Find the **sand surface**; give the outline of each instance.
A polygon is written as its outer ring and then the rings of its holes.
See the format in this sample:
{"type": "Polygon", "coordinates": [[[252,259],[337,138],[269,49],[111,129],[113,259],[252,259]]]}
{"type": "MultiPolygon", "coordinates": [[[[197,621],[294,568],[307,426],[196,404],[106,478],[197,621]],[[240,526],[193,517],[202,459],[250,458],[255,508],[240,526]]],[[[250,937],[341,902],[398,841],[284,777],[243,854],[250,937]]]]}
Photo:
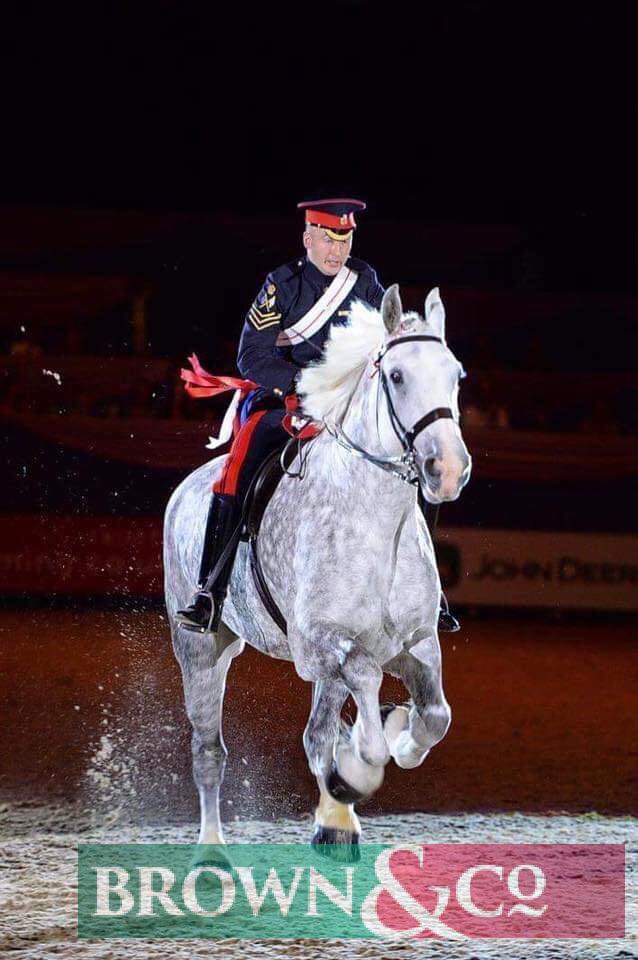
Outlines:
{"type": "MultiPolygon", "coordinates": [[[[638,957],[638,821],[628,817],[499,814],[481,815],[438,815],[414,814],[364,818],[365,839],[371,842],[512,842],[627,843],[626,939],[605,941],[525,941],[471,940],[458,945],[437,941],[416,944],[366,941],[132,940],[91,941],[76,939],[76,871],[78,842],[193,842],[193,824],[135,824],[121,814],[106,815],[76,803],[6,802],[1,805],[0,876],[0,956],[20,960],[98,958],[102,960],[169,958],[173,960],[206,957],[248,960],[252,958],[315,958],[323,960],[409,960],[443,958],[463,960],[495,960],[500,957],[542,960],[605,960],[609,958],[638,957]]],[[[283,819],[276,821],[232,821],[227,828],[228,842],[308,842],[310,824],[308,820],[283,819]]]]}

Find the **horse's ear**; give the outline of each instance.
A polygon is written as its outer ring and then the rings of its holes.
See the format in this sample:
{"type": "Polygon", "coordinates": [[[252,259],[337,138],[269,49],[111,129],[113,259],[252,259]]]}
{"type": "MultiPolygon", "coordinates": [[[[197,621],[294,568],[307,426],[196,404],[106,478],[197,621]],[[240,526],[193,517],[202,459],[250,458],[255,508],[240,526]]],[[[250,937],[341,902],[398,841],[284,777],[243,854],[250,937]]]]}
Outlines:
{"type": "Polygon", "coordinates": [[[399,325],[403,312],[398,284],[392,284],[386,291],[383,297],[381,307],[381,312],[386,329],[389,333],[393,333],[399,325]]]}
{"type": "Polygon", "coordinates": [[[425,304],[425,318],[426,322],[442,340],[445,340],[445,310],[440,295],[438,286],[429,291],[425,304]]]}

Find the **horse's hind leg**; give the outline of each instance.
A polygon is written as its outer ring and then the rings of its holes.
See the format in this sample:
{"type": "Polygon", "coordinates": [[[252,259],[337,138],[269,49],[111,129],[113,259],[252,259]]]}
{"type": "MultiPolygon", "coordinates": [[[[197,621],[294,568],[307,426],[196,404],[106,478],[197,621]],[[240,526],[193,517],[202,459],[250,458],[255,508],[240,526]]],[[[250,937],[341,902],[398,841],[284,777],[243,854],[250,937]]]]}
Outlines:
{"type": "Polygon", "coordinates": [[[404,707],[397,708],[393,714],[403,713],[403,722],[397,721],[391,714],[390,721],[386,726],[386,737],[392,755],[398,766],[408,769],[420,765],[432,747],[445,736],[451,722],[451,711],[442,687],[440,646],[436,637],[430,636],[419,641],[411,650],[400,655],[386,665],[386,671],[400,677],[410,694],[413,702],[409,711],[404,707]]]}
{"type": "Polygon", "coordinates": [[[221,731],[223,702],[227,672],[234,657],[242,651],[244,643],[222,623],[216,636],[193,633],[176,626],[173,631],[173,647],[182,672],[186,711],[192,726],[192,743],[193,777],[199,793],[201,822],[198,844],[223,844],[219,807],[219,795],[225,767],[227,752],[221,731]]]}

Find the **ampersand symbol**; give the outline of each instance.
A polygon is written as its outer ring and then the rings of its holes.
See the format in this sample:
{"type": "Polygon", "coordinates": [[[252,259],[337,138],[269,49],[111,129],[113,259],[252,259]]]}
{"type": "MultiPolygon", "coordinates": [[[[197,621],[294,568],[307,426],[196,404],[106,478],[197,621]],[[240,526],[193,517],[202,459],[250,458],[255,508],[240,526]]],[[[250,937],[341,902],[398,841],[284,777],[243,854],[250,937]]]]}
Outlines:
{"type": "Polygon", "coordinates": [[[426,931],[442,938],[453,939],[466,939],[465,935],[455,930],[440,920],[449,902],[450,891],[448,887],[431,886],[424,888],[437,893],[437,903],[432,913],[408,892],[392,871],[390,864],[391,857],[398,852],[413,854],[417,858],[419,868],[423,867],[424,853],[423,846],[416,844],[406,844],[382,851],[375,860],[375,872],[379,883],[368,893],[361,907],[361,919],[370,932],[382,937],[398,939],[418,936],[426,931]],[[417,925],[406,929],[399,929],[387,926],[378,915],[378,899],[383,892],[387,892],[401,909],[407,913],[417,921],[417,925]]]}

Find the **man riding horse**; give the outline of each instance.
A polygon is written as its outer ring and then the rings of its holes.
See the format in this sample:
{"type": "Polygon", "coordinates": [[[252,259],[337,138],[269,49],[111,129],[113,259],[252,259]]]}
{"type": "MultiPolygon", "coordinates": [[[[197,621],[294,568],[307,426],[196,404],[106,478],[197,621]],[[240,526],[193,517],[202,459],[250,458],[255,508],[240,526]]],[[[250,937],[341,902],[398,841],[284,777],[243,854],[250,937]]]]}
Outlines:
{"type": "MultiPolygon", "coordinates": [[[[300,370],[320,358],[332,324],[347,323],[351,301],[358,299],[378,309],[385,293],[373,268],[362,260],[350,256],[355,222],[354,214],[367,206],[358,199],[311,200],[297,205],[306,212],[303,245],[307,255],[271,271],[248,312],[241,335],[237,363],[242,376],[260,385],[245,397],[239,415],[240,424],[219,480],[215,483],[209,509],[197,588],[190,605],[176,613],[179,624],[195,631],[217,630],[236,551],[227,547],[241,519],[243,500],[259,467],[270,454],[283,447],[290,437],[281,424],[286,412],[284,399],[295,391],[295,380],[300,370]],[[227,555],[219,570],[215,570],[225,551],[227,555]]],[[[456,631],[460,625],[450,613],[443,595],[438,630],[456,631]]]]}

